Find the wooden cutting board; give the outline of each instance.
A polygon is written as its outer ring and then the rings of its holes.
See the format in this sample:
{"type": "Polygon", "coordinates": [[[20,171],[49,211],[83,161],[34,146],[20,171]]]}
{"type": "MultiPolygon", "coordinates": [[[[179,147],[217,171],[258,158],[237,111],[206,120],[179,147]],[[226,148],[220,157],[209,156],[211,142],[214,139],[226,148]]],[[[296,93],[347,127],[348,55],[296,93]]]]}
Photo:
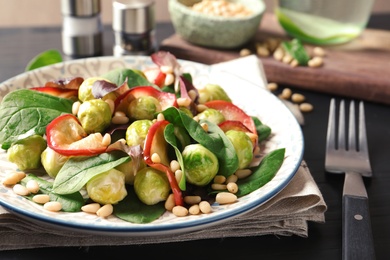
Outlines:
{"type": "MultiPolygon", "coordinates": [[[[272,57],[259,57],[263,64],[268,82],[275,82],[281,84],[290,85],[298,88],[369,101],[385,104],[390,104],[390,31],[366,29],[360,37],[347,44],[335,46],[321,46],[327,51],[323,66],[319,68],[299,67],[293,67],[276,60],[272,57]]],[[[261,42],[270,37],[288,39],[286,35],[273,14],[267,13],[263,18],[257,34],[253,41],[239,49],[229,50],[205,48],[188,43],[175,34],[164,40],[159,49],[169,51],[178,58],[209,64],[232,60],[240,57],[239,52],[242,48],[246,47],[253,50],[256,42],[261,42]]],[[[315,46],[309,45],[304,45],[309,51],[315,46]]]]}

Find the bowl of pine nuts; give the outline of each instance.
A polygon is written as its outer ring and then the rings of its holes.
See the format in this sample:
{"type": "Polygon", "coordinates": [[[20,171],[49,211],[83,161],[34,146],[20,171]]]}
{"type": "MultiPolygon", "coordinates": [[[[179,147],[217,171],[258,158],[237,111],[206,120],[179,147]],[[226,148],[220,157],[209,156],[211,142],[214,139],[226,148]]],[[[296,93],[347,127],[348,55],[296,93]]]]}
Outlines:
{"type": "Polygon", "coordinates": [[[266,6],[262,0],[169,0],[169,11],[172,23],[177,34],[190,43],[206,47],[226,49],[232,49],[240,47],[251,40],[256,33],[260,24],[266,6]]]}

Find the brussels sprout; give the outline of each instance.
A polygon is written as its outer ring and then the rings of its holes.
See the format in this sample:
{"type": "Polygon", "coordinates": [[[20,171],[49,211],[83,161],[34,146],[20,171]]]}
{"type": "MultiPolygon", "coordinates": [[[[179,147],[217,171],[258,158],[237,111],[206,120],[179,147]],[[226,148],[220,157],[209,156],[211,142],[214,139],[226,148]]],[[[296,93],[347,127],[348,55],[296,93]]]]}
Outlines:
{"type": "Polygon", "coordinates": [[[127,194],[125,183],[125,174],[115,169],[110,170],[102,173],[94,177],[86,183],[86,189],[89,197],[94,201],[101,204],[115,204],[124,199],[127,194]]]}
{"type": "Polygon", "coordinates": [[[198,91],[199,95],[198,102],[202,104],[212,100],[223,100],[231,102],[230,98],[222,87],[218,85],[214,84],[208,84],[203,87],[204,88],[199,88],[198,91]]]}
{"type": "Polygon", "coordinates": [[[194,184],[200,186],[204,186],[208,184],[214,178],[217,173],[219,169],[219,165],[217,157],[209,150],[200,144],[192,144],[185,147],[182,153],[186,179],[188,183],[194,184]]]}
{"type": "Polygon", "coordinates": [[[252,161],[253,157],[253,143],[251,139],[245,132],[237,130],[230,130],[225,133],[228,138],[232,143],[235,149],[239,161],[239,165],[238,169],[243,169],[248,167],[252,161]]]}
{"type": "Polygon", "coordinates": [[[46,147],[46,142],[42,136],[38,135],[33,135],[18,141],[13,144],[7,151],[7,158],[10,162],[15,163],[20,170],[36,169],[41,166],[41,154],[46,147]]]}
{"type": "Polygon", "coordinates": [[[133,185],[134,183],[135,176],[137,172],[147,166],[144,160],[140,159],[138,164],[137,166],[134,160],[121,164],[114,168],[125,174],[125,183],[128,184],[133,185]]]}
{"type": "Polygon", "coordinates": [[[161,111],[161,106],[159,102],[155,97],[149,96],[143,96],[133,100],[129,105],[128,109],[128,113],[132,119],[136,120],[145,119],[150,119],[150,120],[154,118],[154,114],[161,111]]]}
{"type": "Polygon", "coordinates": [[[180,108],[179,106],[179,110],[183,112],[188,116],[192,118],[193,118],[193,113],[190,111],[191,110],[186,107],[181,106],[180,108]]]}
{"type": "Polygon", "coordinates": [[[197,116],[199,119],[200,120],[205,119],[209,121],[218,125],[219,124],[225,121],[225,118],[223,114],[219,111],[215,109],[209,108],[207,108],[207,109],[198,114],[197,116]]]}
{"type": "Polygon", "coordinates": [[[143,120],[139,120],[135,121],[128,126],[130,127],[127,128],[125,136],[126,142],[129,146],[139,145],[142,147],[144,146],[144,142],[147,134],[150,127],[153,123],[151,120],[145,119],[143,120]]]}
{"type": "Polygon", "coordinates": [[[167,177],[165,173],[151,167],[146,167],[137,172],[135,177],[134,184],[134,190],[137,196],[141,201],[147,205],[152,205],[156,204],[161,201],[165,201],[168,197],[171,191],[170,185],[167,177]]]}
{"type": "Polygon", "coordinates": [[[80,101],[85,102],[85,101],[95,99],[95,98],[92,93],[92,87],[95,81],[102,80],[108,81],[109,80],[99,77],[91,77],[86,79],[85,79],[79,87],[78,93],[78,97],[80,101]]]}
{"type": "Polygon", "coordinates": [[[101,132],[110,125],[111,121],[111,110],[109,104],[104,101],[100,99],[93,99],[83,102],[80,106],[77,115],[83,128],[88,134],[97,132],[101,132]]]}
{"type": "Polygon", "coordinates": [[[41,161],[42,165],[50,177],[55,178],[60,170],[64,164],[69,158],[69,156],[65,156],[58,153],[52,149],[48,147],[46,147],[46,149],[42,152],[41,157],[41,161]]]}

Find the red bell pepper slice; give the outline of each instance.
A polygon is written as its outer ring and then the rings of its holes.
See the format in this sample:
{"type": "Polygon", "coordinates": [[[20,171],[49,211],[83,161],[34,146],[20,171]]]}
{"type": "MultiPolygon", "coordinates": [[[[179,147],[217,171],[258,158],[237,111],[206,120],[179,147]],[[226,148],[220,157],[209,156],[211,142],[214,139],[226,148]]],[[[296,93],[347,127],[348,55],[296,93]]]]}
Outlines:
{"type": "Polygon", "coordinates": [[[125,113],[127,112],[127,108],[132,100],[145,96],[151,96],[156,98],[160,103],[162,110],[164,110],[169,107],[173,106],[178,108],[178,106],[175,94],[161,91],[151,86],[139,86],[130,89],[118,97],[115,101],[115,111],[121,111],[125,113]]]}
{"type": "Polygon", "coordinates": [[[160,68],[156,67],[152,68],[148,68],[143,71],[144,75],[146,76],[147,80],[161,88],[165,85],[165,81],[166,75],[165,73],[161,72],[160,68]]]}
{"type": "Polygon", "coordinates": [[[164,138],[164,129],[170,122],[164,120],[155,122],[150,128],[147,135],[145,140],[144,149],[144,159],[147,165],[165,173],[167,177],[174,195],[175,205],[179,205],[183,206],[184,202],[182,194],[174,174],[171,170],[169,166],[169,161],[167,157],[167,143],[164,138]],[[155,152],[160,156],[161,162],[157,163],[152,161],[151,157],[155,152]]]}
{"type": "Polygon", "coordinates": [[[78,89],[71,89],[56,87],[48,86],[45,86],[41,87],[33,87],[30,89],[41,92],[55,96],[63,98],[77,98],[78,96],[78,89]]]}
{"type": "Polygon", "coordinates": [[[214,100],[204,103],[207,107],[215,109],[219,111],[224,115],[225,119],[225,120],[238,121],[244,124],[253,134],[257,134],[256,127],[252,117],[247,114],[242,109],[230,102],[222,100],[214,100]]]}
{"type": "Polygon", "coordinates": [[[48,147],[49,147],[60,154],[68,156],[87,156],[99,154],[105,152],[108,147],[102,144],[102,136],[99,134],[93,134],[87,135],[87,134],[82,127],[78,119],[74,115],[70,114],[63,114],[52,121],[46,128],[46,135],[48,147]]]}

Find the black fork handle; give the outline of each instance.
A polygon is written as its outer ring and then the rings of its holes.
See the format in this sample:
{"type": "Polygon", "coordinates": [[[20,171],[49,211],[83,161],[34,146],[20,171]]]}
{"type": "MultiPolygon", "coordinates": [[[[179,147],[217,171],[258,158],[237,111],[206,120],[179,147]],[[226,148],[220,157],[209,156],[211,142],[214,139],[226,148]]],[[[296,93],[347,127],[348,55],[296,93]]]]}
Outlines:
{"type": "Polygon", "coordinates": [[[343,260],[356,260],[361,259],[368,260],[375,259],[375,254],[369,209],[368,197],[364,197],[349,195],[343,195],[343,218],[342,222],[343,230],[342,234],[343,250],[343,260]]]}

